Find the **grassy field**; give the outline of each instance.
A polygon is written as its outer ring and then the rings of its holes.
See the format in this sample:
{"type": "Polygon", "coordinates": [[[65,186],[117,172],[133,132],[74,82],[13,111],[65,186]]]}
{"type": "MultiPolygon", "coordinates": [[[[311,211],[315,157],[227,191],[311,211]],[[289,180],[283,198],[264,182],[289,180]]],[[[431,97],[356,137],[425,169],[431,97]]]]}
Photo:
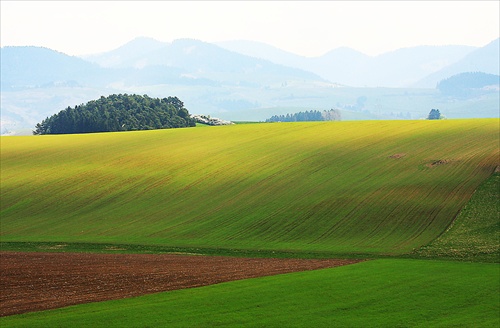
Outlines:
{"type": "Polygon", "coordinates": [[[500,262],[500,172],[496,172],[481,185],[473,195],[470,200],[460,213],[455,221],[449,229],[438,238],[429,244],[422,247],[414,253],[420,256],[426,257],[472,261],[479,261],[500,262]]]}
{"type": "Polygon", "coordinates": [[[205,287],[156,294],[135,298],[73,306],[61,309],[0,318],[1,327],[250,327],[498,327],[500,323],[500,299],[498,295],[500,270],[496,264],[387,259],[370,261],[343,267],[238,281],[205,287]]]}
{"type": "Polygon", "coordinates": [[[278,257],[371,257],[378,259],[343,267],[238,281],[216,285],[0,318],[1,327],[206,327],[210,326],[281,327],[498,327],[500,323],[500,287],[498,202],[500,173],[491,174],[499,164],[499,119],[480,120],[344,122],[253,124],[187,129],[83,135],[13,137],[1,137],[1,187],[0,238],[2,250],[106,252],[111,245],[119,245],[126,252],[182,252],[224,255],[278,257]],[[381,258],[386,256],[422,257],[427,259],[381,258]]]}
{"type": "Polygon", "coordinates": [[[325,252],[341,254],[402,254],[430,242],[447,228],[481,182],[491,175],[499,160],[499,121],[495,119],[480,120],[335,122],[258,124],[217,127],[100,134],[16,137],[1,137],[1,242],[72,242],[137,244],[190,247],[288,251],[325,252]]]}

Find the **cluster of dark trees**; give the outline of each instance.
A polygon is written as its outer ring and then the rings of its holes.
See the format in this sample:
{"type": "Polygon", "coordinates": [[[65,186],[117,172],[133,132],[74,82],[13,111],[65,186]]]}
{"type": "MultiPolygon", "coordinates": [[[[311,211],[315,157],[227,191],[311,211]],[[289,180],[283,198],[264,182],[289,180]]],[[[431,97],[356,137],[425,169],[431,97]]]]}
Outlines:
{"type": "Polygon", "coordinates": [[[439,110],[440,109],[431,109],[431,110],[428,115],[427,119],[430,120],[438,120],[443,118],[439,110]]]}
{"type": "Polygon", "coordinates": [[[270,118],[265,121],[267,122],[291,122],[314,121],[334,121],[332,120],[341,121],[341,116],[340,111],[336,109],[332,109],[329,111],[323,111],[323,112],[315,110],[308,111],[291,114],[281,115],[275,115],[270,118]]]}
{"type": "Polygon", "coordinates": [[[486,92],[498,92],[498,86],[500,83],[500,75],[490,74],[479,72],[465,72],[450,77],[439,82],[436,87],[442,94],[449,96],[460,98],[465,98],[482,94],[486,92]],[[491,91],[487,88],[492,85],[491,91]]]}
{"type": "Polygon", "coordinates": [[[123,131],[191,127],[197,124],[184,107],[184,103],[176,97],[171,97],[160,99],[137,95],[115,94],[91,101],[86,104],[78,105],[73,108],[69,107],[37,124],[32,134],[38,135],[49,134],[61,134],[123,131]]]}

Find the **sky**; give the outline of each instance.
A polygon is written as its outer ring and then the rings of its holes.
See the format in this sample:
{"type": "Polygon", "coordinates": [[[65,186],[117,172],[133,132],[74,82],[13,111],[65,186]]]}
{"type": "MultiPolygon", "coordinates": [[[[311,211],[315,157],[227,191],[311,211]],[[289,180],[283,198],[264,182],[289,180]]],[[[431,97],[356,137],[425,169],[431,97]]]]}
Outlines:
{"type": "Polygon", "coordinates": [[[500,36],[500,1],[258,1],[38,1],[0,0],[0,46],[42,46],[71,55],[85,55],[110,51],[138,37],[150,37],[163,42],[171,42],[176,39],[189,38],[207,42],[217,42],[235,40],[259,41],[302,56],[311,57],[320,56],[338,47],[348,47],[372,56],[401,48],[422,45],[465,45],[482,47],[500,36]]]}

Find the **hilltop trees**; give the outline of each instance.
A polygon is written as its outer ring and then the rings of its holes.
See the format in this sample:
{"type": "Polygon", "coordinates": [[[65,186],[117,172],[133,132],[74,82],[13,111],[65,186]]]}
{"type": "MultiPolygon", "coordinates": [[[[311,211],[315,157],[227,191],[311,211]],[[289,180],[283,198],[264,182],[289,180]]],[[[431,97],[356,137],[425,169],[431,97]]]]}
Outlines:
{"type": "Polygon", "coordinates": [[[427,119],[432,120],[438,120],[442,118],[441,114],[439,110],[440,109],[431,109],[430,113],[429,114],[427,119]]]}
{"type": "Polygon", "coordinates": [[[175,97],[171,97],[160,99],[137,95],[117,94],[91,101],[86,104],[78,105],[73,108],[69,107],[37,124],[32,134],[38,135],[47,134],[67,134],[74,133],[107,132],[138,130],[173,128],[195,126],[195,121],[190,116],[182,101],[175,97]]]}

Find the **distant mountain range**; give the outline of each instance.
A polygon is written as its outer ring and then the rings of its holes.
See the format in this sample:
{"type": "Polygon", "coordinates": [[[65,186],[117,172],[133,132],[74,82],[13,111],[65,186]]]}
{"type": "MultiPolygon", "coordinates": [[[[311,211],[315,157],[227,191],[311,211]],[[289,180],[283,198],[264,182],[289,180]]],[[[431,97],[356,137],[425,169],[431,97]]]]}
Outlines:
{"type": "Polygon", "coordinates": [[[335,49],[319,57],[311,58],[299,56],[262,43],[246,41],[235,41],[213,44],[191,39],[182,39],[167,43],[148,38],[137,38],[112,51],[83,57],[70,56],[47,48],[37,47],[1,47],[1,133],[31,127],[45,118],[69,106],[78,105],[101,96],[119,93],[133,93],[155,97],[178,96],[191,113],[218,116],[227,120],[261,120],[271,116],[307,110],[328,110],[332,108],[353,112],[343,114],[342,118],[353,119],[421,118],[426,116],[431,107],[441,106],[441,112],[452,117],[485,117],[498,116],[498,106],[493,109],[491,104],[497,104],[498,95],[479,99],[480,105],[471,107],[438,98],[439,92],[436,88],[437,82],[459,73],[475,71],[499,75],[499,38],[481,48],[465,46],[424,46],[402,49],[372,57],[348,48],[335,49]]]}
{"type": "Polygon", "coordinates": [[[292,67],[296,67],[313,72],[330,81],[350,86],[361,87],[407,87],[434,88],[439,81],[458,73],[479,71],[491,74],[499,74],[499,38],[480,48],[456,45],[448,46],[420,46],[409,48],[405,48],[372,57],[349,48],[341,48],[335,49],[319,57],[308,58],[292,54],[263,43],[248,41],[232,41],[216,43],[220,46],[232,51],[292,67]]]}
{"type": "Polygon", "coordinates": [[[41,86],[57,83],[71,83],[86,86],[103,87],[121,85],[131,86],[140,85],[175,84],[186,85],[251,85],[257,87],[289,80],[312,81],[325,81],[320,77],[308,71],[276,64],[268,61],[247,56],[232,52],[211,44],[193,40],[177,40],[170,44],[163,44],[152,39],[138,38],[113,51],[99,55],[88,56],[84,59],[63,54],[46,48],[32,47],[4,47],[1,53],[2,89],[17,89],[26,87],[41,86]]]}
{"type": "Polygon", "coordinates": [[[94,77],[100,73],[101,69],[98,65],[91,63],[80,58],[70,56],[47,48],[26,46],[28,47],[5,47],[1,48],[1,90],[23,88],[38,87],[50,84],[63,83],[73,83],[71,84],[86,83],[92,81],[94,77]]]}
{"type": "Polygon", "coordinates": [[[496,39],[487,45],[477,49],[469,53],[460,60],[437,71],[429,75],[425,78],[419,81],[420,82],[415,85],[421,87],[421,86],[434,85],[442,80],[463,72],[481,72],[491,74],[500,75],[500,39],[496,39]]]}
{"type": "Polygon", "coordinates": [[[188,39],[177,40],[171,43],[165,43],[149,38],[138,38],[112,51],[80,58],[66,55],[46,48],[30,47],[5,47],[1,49],[2,89],[57,83],[68,83],[98,86],[121,85],[151,85],[163,83],[189,85],[193,84],[265,86],[292,80],[325,82],[355,87],[434,88],[439,81],[458,73],[478,71],[491,74],[499,74],[499,38],[481,48],[466,46],[423,46],[401,49],[372,57],[349,48],[337,48],[319,57],[308,58],[293,54],[263,43],[248,41],[231,41],[214,44],[188,39]]]}
{"type": "Polygon", "coordinates": [[[107,68],[125,68],[144,69],[150,67],[162,67],[177,70],[180,77],[195,80],[200,79],[209,80],[218,84],[233,84],[238,85],[242,84],[258,86],[275,83],[280,83],[286,80],[296,80],[323,81],[324,79],[315,74],[308,71],[253,57],[230,51],[212,44],[190,39],[182,39],[169,43],[162,43],[153,39],[145,38],[138,38],[117,49],[106,53],[84,57],[87,60],[107,68]]]}

